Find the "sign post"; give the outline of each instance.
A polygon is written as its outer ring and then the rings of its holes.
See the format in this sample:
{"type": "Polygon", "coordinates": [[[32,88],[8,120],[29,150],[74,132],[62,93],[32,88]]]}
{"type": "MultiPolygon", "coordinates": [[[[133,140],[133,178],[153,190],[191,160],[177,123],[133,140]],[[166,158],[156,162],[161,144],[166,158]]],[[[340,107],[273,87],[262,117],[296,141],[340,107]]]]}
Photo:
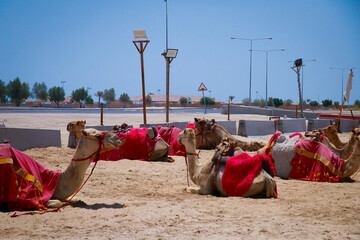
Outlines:
{"type": "Polygon", "coordinates": [[[205,83],[201,83],[198,89],[198,91],[202,91],[203,98],[204,104],[204,109],[206,115],[206,100],[204,95],[204,91],[207,91],[207,89],[205,85],[203,84],[205,83]]]}

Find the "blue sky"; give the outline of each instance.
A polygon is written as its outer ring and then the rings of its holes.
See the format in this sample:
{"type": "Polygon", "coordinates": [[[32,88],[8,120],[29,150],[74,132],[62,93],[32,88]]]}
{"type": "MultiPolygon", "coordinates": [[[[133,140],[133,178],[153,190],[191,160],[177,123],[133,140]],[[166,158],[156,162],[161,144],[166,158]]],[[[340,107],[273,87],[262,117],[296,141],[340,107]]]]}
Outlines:
{"type": "MultiPolygon", "coordinates": [[[[170,95],[202,95],[197,90],[202,81],[210,91],[204,93],[219,100],[226,101],[230,95],[235,96],[234,101],[241,101],[249,95],[249,56],[250,41],[230,40],[231,36],[243,38],[255,38],[272,37],[273,40],[253,41],[253,49],[266,50],[285,48],[285,52],[270,52],[268,60],[268,96],[298,101],[297,77],[288,61],[299,58],[318,60],[314,62],[305,62],[304,73],[304,98],[319,101],[326,99],[341,101],[341,90],[342,70],[329,70],[330,67],[346,68],[355,66],[352,92],[350,96],[350,104],[360,97],[359,73],[360,69],[360,1],[355,0],[251,1],[229,0],[225,1],[215,0],[180,1],[168,0],[169,48],[179,48],[178,57],[171,62],[170,77],[170,95]]],[[[17,77],[31,86],[36,82],[45,82],[49,88],[55,86],[62,86],[61,81],[65,81],[64,86],[67,97],[74,89],[86,87],[92,95],[97,91],[114,88],[117,98],[123,93],[128,93],[131,97],[142,95],[140,64],[140,56],[133,44],[133,30],[145,29],[150,42],[144,54],[146,93],[165,94],[166,86],[166,63],[161,53],[166,49],[166,37],[165,4],[164,0],[70,1],[12,1],[0,0],[0,79],[7,83],[17,77]]],[[[253,52],[252,73],[252,99],[265,97],[265,52],[253,52]]],[[[344,72],[344,90],[348,75],[347,68],[344,72]]]]}

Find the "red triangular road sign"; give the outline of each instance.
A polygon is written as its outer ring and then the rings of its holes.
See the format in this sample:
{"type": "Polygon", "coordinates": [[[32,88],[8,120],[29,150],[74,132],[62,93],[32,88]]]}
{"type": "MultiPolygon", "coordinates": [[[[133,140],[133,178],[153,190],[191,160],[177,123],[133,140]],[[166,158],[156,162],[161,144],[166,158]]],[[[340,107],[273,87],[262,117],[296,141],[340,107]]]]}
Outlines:
{"type": "Polygon", "coordinates": [[[206,86],[202,83],[201,83],[198,89],[198,91],[207,91],[207,90],[206,86]]]}

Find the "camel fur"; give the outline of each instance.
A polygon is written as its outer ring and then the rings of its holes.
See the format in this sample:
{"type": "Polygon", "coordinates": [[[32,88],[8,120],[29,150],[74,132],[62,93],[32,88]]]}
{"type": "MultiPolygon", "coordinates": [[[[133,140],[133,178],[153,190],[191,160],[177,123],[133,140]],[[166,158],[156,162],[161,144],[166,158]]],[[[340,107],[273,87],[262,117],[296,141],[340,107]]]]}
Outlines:
{"type": "Polygon", "coordinates": [[[227,131],[221,126],[216,123],[214,119],[209,120],[202,118],[194,118],[195,123],[196,143],[196,149],[214,149],[223,140],[221,139],[227,138],[231,141],[235,142],[236,147],[240,147],[243,151],[256,151],[264,147],[266,143],[254,141],[250,142],[242,141],[234,137],[227,131]]]}
{"type": "MultiPolygon", "coordinates": [[[[216,195],[227,196],[222,186],[222,176],[226,166],[222,164],[219,166],[215,181],[214,179],[216,168],[212,161],[212,158],[208,159],[204,164],[201,164],[196,153],[196,135],[194,130],[190,128],[187,128],[179,133],[179,137],[178,142],[185,146],[186,151],[188,159],[189,169],[189,174],[192,181],[197,187],[188,187],[185,191],[190,193],[197,194],[205,195],[210,194],[216,195]]],[[[276,197],[276,187],[275,180],[265,171],[261,169],[259,174],[253,181],[249,191],[245,193],[242,197],[246,197],[257,196],[263,194],[267,197],[276,197]]]]}

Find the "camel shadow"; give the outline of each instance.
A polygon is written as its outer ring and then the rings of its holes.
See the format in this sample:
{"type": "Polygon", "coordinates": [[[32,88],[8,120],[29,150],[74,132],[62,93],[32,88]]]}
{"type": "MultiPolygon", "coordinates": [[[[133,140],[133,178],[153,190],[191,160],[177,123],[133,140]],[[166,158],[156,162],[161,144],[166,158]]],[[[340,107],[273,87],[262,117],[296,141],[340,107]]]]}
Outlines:
{"type": "Polygon", "coordinates": [[[83,208],[87,209],[96,210],[103,208],[120,209],[125,207],[125,205],[123,204],[115,203],[111,204],[97,203],[89,205],[83,201],[81,200],[71,203],[68,204],[74,207],[83,208]]]}

